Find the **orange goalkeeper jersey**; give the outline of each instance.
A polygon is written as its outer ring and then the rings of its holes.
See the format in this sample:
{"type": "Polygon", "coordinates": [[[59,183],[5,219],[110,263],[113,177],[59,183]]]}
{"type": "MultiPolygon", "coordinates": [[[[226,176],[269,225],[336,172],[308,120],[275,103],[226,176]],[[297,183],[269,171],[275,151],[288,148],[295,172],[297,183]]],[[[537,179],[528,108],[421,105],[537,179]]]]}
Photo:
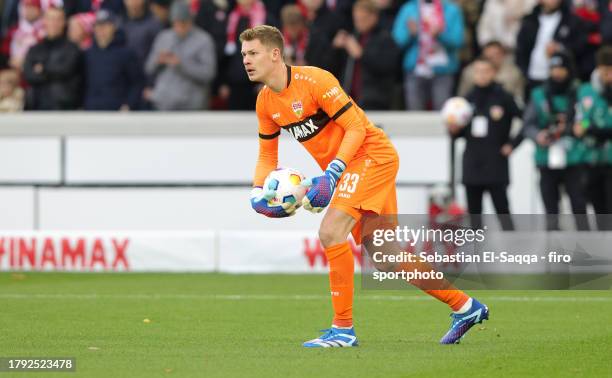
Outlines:
{"type": "Polygon", "coordinates": [[[259,123],[259,138],[260,148],[253,186],[262,186],[268,173],[278,167],[278,137],[282,128],[304,146],[317,162],[321,169],[325,169],[331,160],[337,157],[348,165],[352,159],[367,155],[378,163],[384,163],[398,158],[393,146],[382,130],[373,125],[364,113],[342,89],[337,79],[330,73],[320,68],[307,66],[287,66],[287,87],[277,94],[265,85],[257,97],[256,111],[259,123]]]}

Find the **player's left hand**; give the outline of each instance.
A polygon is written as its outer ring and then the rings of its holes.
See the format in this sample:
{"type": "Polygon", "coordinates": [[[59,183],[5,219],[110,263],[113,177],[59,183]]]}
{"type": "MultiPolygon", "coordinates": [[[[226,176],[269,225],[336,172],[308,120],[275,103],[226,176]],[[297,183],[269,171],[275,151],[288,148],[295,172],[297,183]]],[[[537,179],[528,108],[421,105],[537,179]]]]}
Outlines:
{"type": "Polygon", "coordinates": [[[328,206],[333,196],[336,185],[342,174],[346,168],[346,164],[341,159],[334,159],[328,166],[323,175],[310,179],[306,179],[302,181],[301,185],[308,187],[308,191],[302,200],[302,204],[305,209],[314,213],[318,213],[328,206]]]}

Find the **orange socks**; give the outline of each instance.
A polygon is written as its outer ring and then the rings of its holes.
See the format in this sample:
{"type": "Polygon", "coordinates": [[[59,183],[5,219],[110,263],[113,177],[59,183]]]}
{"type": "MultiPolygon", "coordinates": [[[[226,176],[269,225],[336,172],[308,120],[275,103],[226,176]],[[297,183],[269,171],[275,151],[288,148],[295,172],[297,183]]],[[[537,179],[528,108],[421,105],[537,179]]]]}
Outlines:
{"type": "Polygon", "coordinates": [[[343,243],[335,245],[325,249],[325,253],[328,261],[329,267],[330,291],[331,291],[332,303],[335,315],[333,321],[333,325],[339,327],[350,327],[353,325],[352,316],[352,312],[354,288],[354,258],[348,241],[343,243]]]}
{"type": "MultiPolygon", "coordinates": [[[[330,288],[334,313],[333,325],[337,327],[351,327],[353,324],[352,313],[354,289],[354,258],[348,241],[343,243],[335,245],[325,249],[325,253],[329,264],[329,272],[330,288]]],[[[462,307],[468,301],[470,297],[446,280],[440,281],[431,281],[411,282],[416,286],[435,298],[445,303],[451,307],[453,311],[459,311],[462,307]]],[[[413,270],[415,269],[427,271],[431,270],[430,264],[415,263],[417,264],[402,264],[398,270],[413,270]]]]}
{"type": "Polygon", "coordinates": [[[460,310],[464,304],[468,301],[470,297],[462,291],[455,288],[452,284],[449,283],[447,284],[454,289],[436,290],[423,290],[428,294],[450,306],[452,310],[456,312],[460,310]]]}
{"type": "MultiPolygon", "coordinates": [[[[458,289],[448,281],[444,279],[445,280],[434,280],[412,281],[411,283],[433,297],[446,304],[454,311],[459,311],[462,307],[469,299],[470,297],[462,291],[458,289]]],[[[402,263],[396,271],[407,271],[415,270],[424,271],[429,271],[433,269],[432,265],[425,263],[418,262],[414,263],[402,263]]]]}

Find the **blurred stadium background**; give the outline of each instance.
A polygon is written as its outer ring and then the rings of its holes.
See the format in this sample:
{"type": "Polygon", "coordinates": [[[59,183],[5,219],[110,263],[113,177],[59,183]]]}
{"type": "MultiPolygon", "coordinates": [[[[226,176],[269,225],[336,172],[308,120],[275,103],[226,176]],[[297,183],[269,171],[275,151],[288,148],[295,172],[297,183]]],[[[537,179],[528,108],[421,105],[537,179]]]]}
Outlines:
{"type": "MultiPolygon", "coordinates": [[[[442,187],[454,189],[459,206],[466,208],[464,186],[460,184],[464,139],[452,142],[433,97],[418,111],[404,93],[413,69],[400,59],[411,49],[394,46],[403,32],[423,33],[423,25],[402,21],[398,32],[392,30],[402,7],[417,0],[360,2],[370,14],[377,14],[377,43],[367,47],[385,66],[374,73],[360,90],[353,87],[355,60],[345,34],[359,35],[352,8],[355,1],[277,1],[165,0],[0,0],[0,110],[12,112],[0,117],[0,356],[76,356],[78,375],[100,377],[207,376],[310,376],[330,373],[339,376],[612,376],[609,353],[612,342],[612,297],[609,291],[480,291],[477,296],[492,307],[492,320],[474,331],[459,349],[445,349],[436,344],[447,325],[446,309],[419,292],[363,291],[356,276],[356,324],[363,346],[356,351],[304,352],[299,345],[329,323],[330,310],[325,256],[316,235],[321,217],[301,210],[295,217],[275,221],[255,214],[248,201],[257,151],[257,119],[253,111],[256,87],[246,83],[238,51],[232,51],[230,38],[250,24],[264,22],[279,26],[291,40],[286,47],[289,63],[318,65],[332,71],[377,126],[383,128],[398,149],[401,164],[397,179],[399,213],[426,214],[442,187]],[[173,22],[191,23],[210,35],[198,42],[198,77],[178,80],[171,57],[156,67],[165,47],[153,48],[158,35],[170,36],[173,22]],[[94,34],[95,25],[114,25],[111,37],[94,34]]],[[[451,17],[441,22],[464,47],[444,47],[450,60],[441,78],[452,82],[442,99],[467,94],[473,83],[473,59],[483,53],[503,74],[498,77],[522,108],[531,88],[547,80],[548,57],[556,51],[575,56],[574,78],[588,84],[595,66],[595,50],[612,42],[612,2],[605,0],[441,0],[451,17]],[[536,69],[529,69],[543,6],[564,15],[538,45],[536,69]]],[[[509,205],[513,214],[543,214],[538,171],[534,161],[535,142],[526,138],[510,157],[509,205]]],[[[308,176],[321,172],[300,145],[283,133],[280,144],[280,165],[295,168],[308,176]]],[[[571,213],[570,204],[564,193],[560,212],[571,213]]],[[[485,196],[484,213],[494,213],[489,196],[485,196]]]]}

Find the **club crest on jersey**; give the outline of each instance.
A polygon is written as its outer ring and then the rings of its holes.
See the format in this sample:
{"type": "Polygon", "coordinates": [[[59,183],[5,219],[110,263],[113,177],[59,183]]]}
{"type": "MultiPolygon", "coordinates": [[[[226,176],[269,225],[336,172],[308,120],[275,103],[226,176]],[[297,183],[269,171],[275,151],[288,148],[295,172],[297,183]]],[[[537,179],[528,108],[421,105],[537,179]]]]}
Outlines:
{"type": "Polygon", "coordinates": [[[303,106],[301,101],[294,101],[291,105],[293,111],[295,115],[299,118],[301,118],[303,114],[303,106]]]}

